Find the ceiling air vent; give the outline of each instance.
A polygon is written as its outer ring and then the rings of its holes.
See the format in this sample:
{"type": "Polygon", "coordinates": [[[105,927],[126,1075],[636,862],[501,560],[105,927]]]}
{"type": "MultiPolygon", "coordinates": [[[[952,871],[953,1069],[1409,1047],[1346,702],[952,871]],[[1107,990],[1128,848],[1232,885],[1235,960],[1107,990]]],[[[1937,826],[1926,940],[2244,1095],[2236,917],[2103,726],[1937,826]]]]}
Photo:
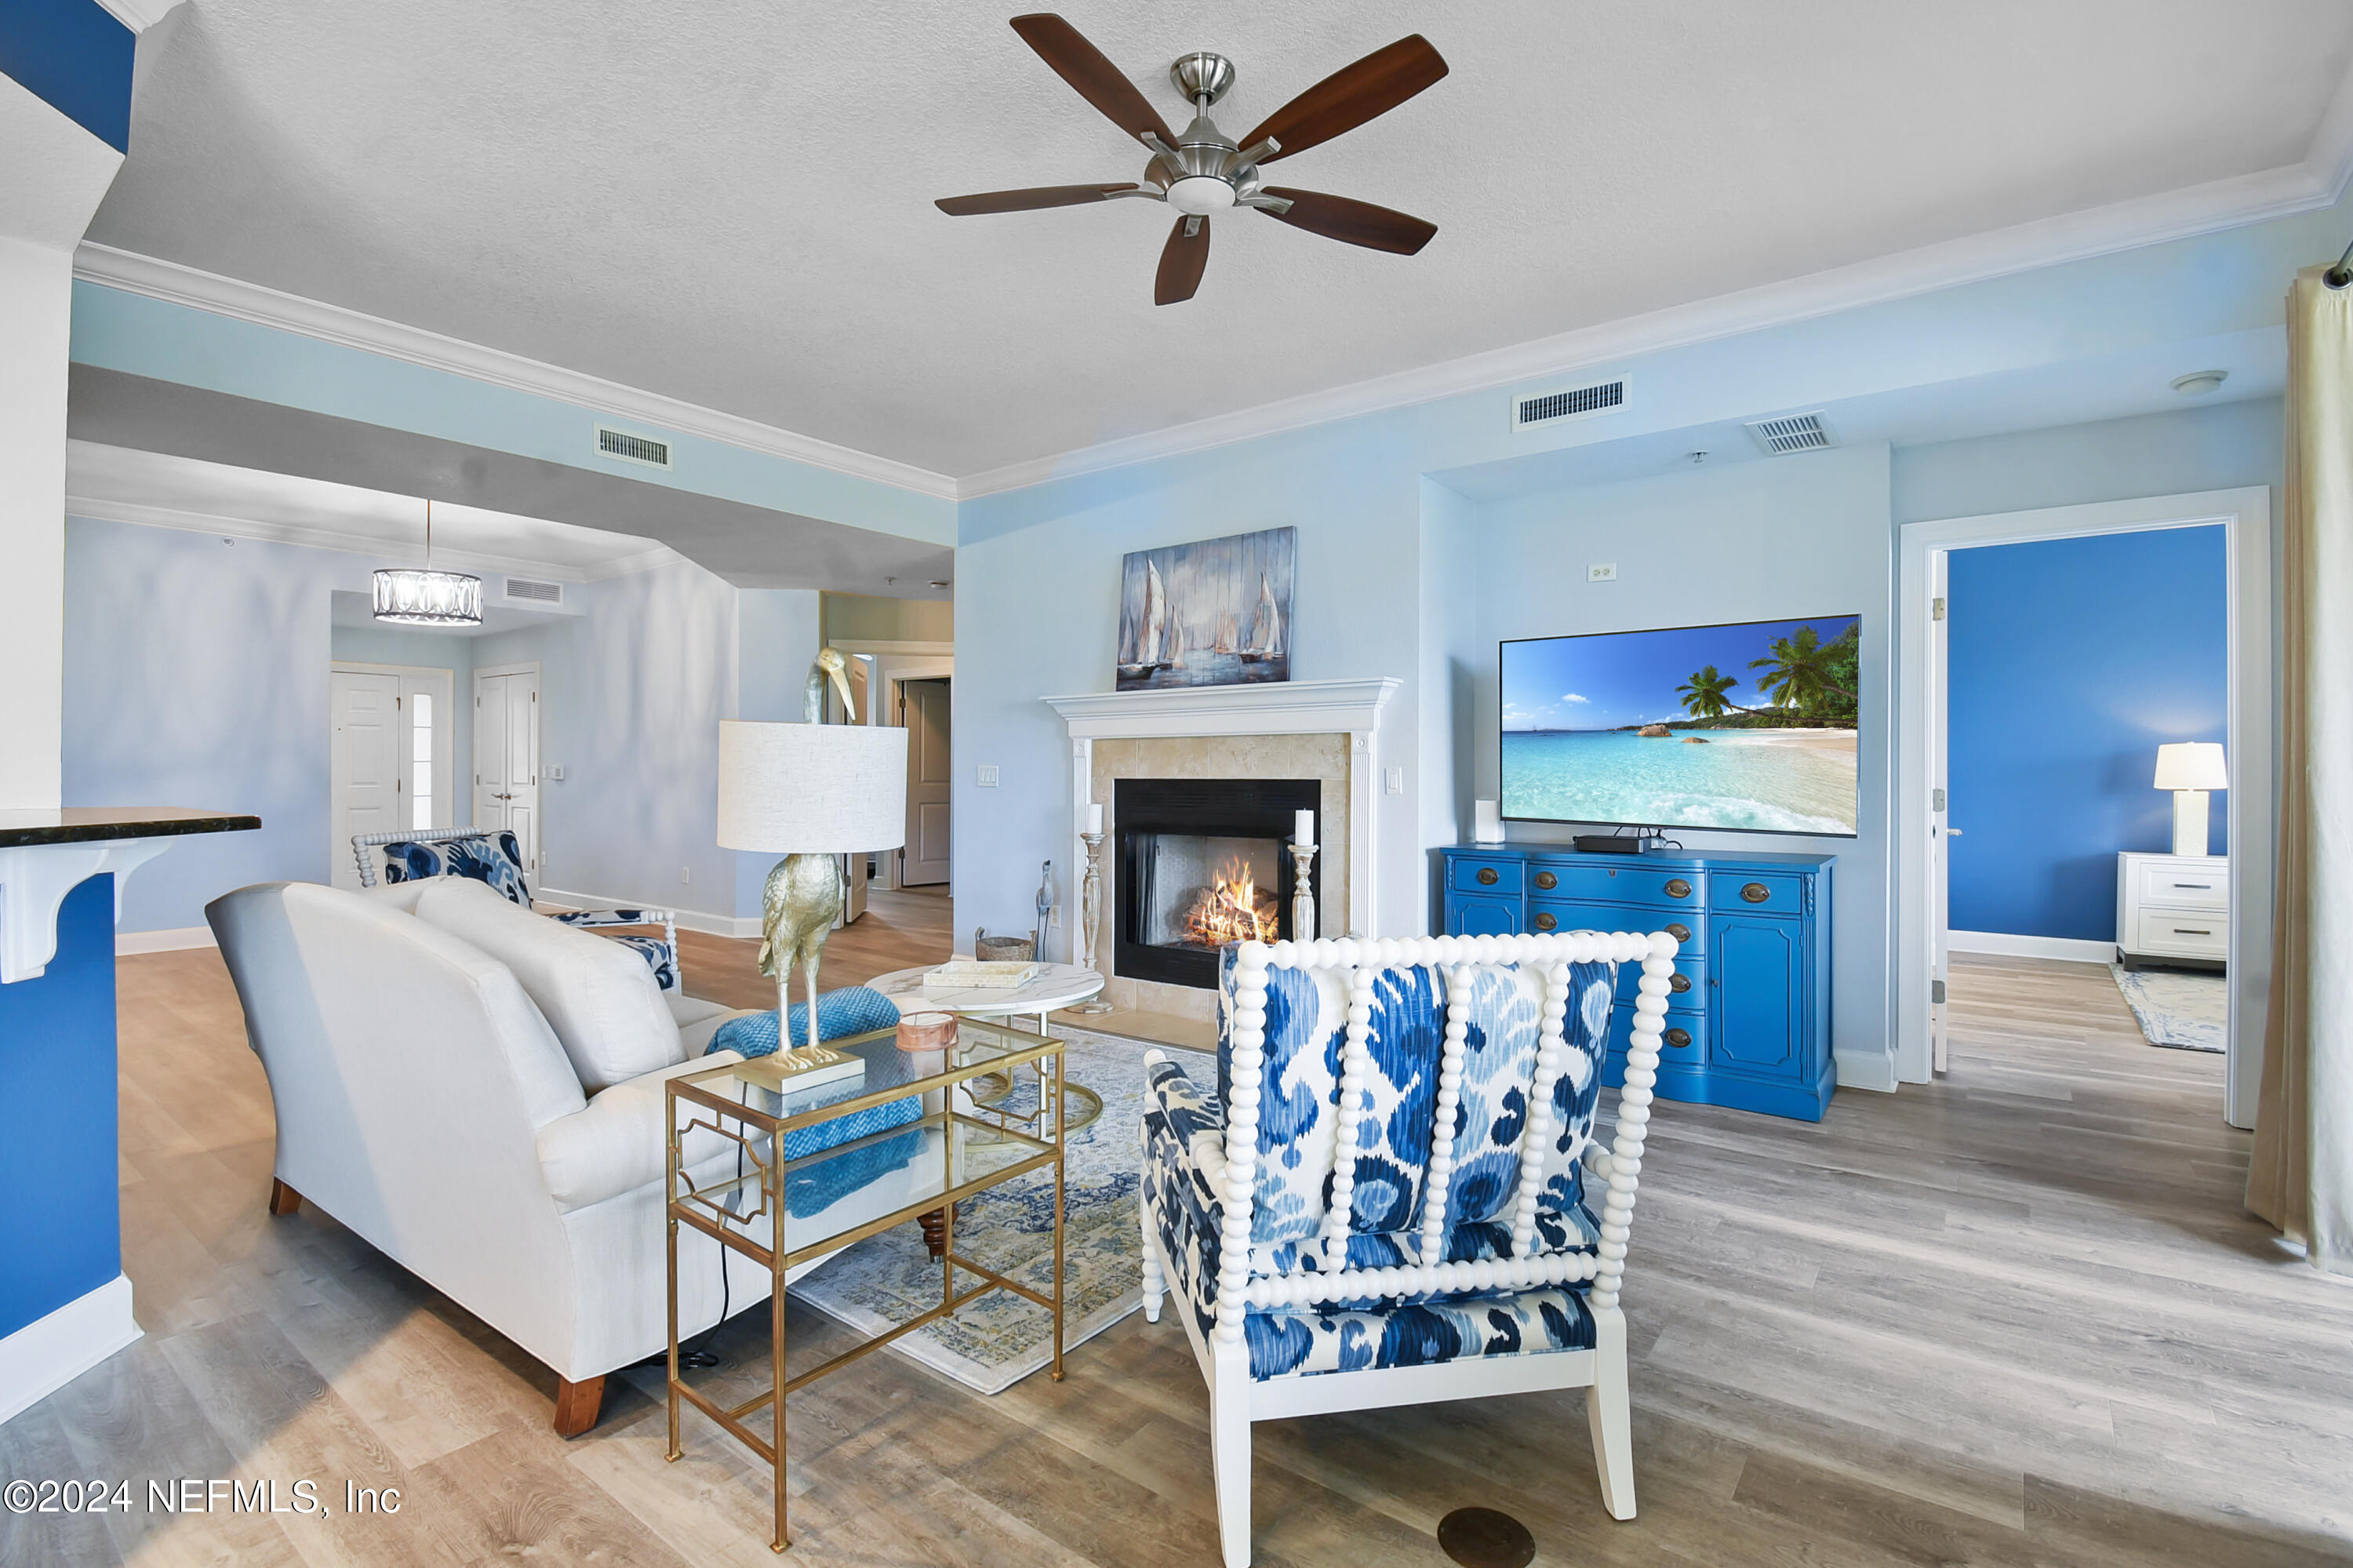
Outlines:
{"type": "Polygon", "coordinates": [[[1624,408],[1628,385],[1621,379],[1519,397],[1514,401],[1513,425],[1514,429],[1610,413],[1624,408]]]}
{"type": "Polygon", "coordinates": [[[599,424],[596,428],[598,452],[605,456],[667,470],[672,467],[671,449],[667,441],[628,432],[599,424]]]}
{"type": "Polygon", "coordinates": [[[563,601],[563,585],[559,583],[523,578],[510,576],[504,579],[505,597],[510,599],[561,605],[563,601]]]}
{"type": "Polygon", "coordinates": [[[1828,449],[1837,444],[1824,423],[1820,411],[1778,417],[1748,422],[1746,427],[1767,453],[1777,455],[1828,449]]]}

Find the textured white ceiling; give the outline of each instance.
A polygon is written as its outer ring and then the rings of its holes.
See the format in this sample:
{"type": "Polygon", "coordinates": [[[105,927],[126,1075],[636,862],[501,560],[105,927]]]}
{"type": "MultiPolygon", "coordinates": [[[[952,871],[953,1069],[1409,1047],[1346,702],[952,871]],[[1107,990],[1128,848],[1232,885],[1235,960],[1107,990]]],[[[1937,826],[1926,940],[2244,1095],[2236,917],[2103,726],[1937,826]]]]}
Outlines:
{"type": "Polygon", "coordinates": [[[1217,118],[1235,134],[1337,66],[1418,29],[1446,55],[1453,74],[1398,111],[1279,165],[1281,182],[1377,201],[1437,222],[1440,237],[1410,260],[1329,242],[1248,213],[1218,219],[1207,281],[1191,304],[1155,309],[1149,285],[1170,215],[1145,202],[954,220],[932,198],[981,189],[1135,178],[1144,160],[1004,25],[1013,9],[941,0],[847,6],[766,0],[192,0],[143,40],[132,153],[90,238],[557,364],[957,476],[2020,223],[2301,162],[2353,56],[2353,7],[2339,0],[1683,0],[1672,6],[1524,0],[1440,9],[1392,0],[1154,7],[1068,0],[1061,10],[1182,124],[1166,62],[1191,47],[1234,57],[1240,79],[1217,118]]]}

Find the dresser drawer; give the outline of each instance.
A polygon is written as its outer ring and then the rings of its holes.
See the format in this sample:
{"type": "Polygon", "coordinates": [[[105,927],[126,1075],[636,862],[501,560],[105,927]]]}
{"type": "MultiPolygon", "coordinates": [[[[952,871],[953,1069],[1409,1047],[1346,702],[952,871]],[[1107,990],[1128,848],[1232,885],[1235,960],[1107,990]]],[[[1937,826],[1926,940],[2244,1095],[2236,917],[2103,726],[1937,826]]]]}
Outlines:
{"type": "Polygon", "coordinates": [[[2229,875],[2227,867],[2212,869],[2187,868],[2160,862],[2143,861],[2135,867],[2135,893],[2143,906],[2221,911],[2228,908],[2229,875]]]}
{"type": "Polygon", "coordinates": [[[1452,892],[1517,896],[1523,890],[1523,863],[1517,859],[1451,856],[1450,887],[1452,892]]]}
{"type": "MultiPolygon", "coordinates": [[[[1665,1028],[1660,1045],[1661,1065],[1673,1065],[1696,1068],[1704,1059],[1705,1023],[1702,1016],[1677,1013],[1671,1010],[1664,1020],[1665,1028]]],[[[1609,1052],[1622,1059],[1630,1047],[1635,1013],[1631,1004],[1620,1004],[1613,1009],[1609,1052]]]]}
{"type": "Polygon", "coordinates": [[[2228,920],[2222,912],[2205,914],[2185,910],[2146,908],[2138,916],[2138,941],[2127,949],[2137,955],[2172,956],[2225,960],[2229,958],[2228,920]]]}
{"type": "Polygon", "coordinates": [[[1633,931],[1646,934],[1665,930],[1676,938],[1682,956],[1695,957],[1704,953],[1706,916],[1700,911],[1670,911],[1655,906],[1564,901],[1537,895],[1529,901],[1530,931],[1538,934],[1588,930],[1602,932],[1633,931]]]}
{"type": "Polygon", "coordinates": [[[1705,906],[1706,876],[1698,871],[1646,869],[1633,863],[1622,868],[1579,863],[1551,864],[1539,860],[1534,866],[1537,897],[1551,895],[1566,900],[1587,900],[1668,907],[1696,908],[1705,906]],[[1555,886],[1543,885],[1545,877],[1552,877],[1555,886]]]}
{"type": "Polygon", "coordinates": [[[1721,910],[1798,915],[1803,909],[1804,879],[1785,874],[1722,872],[1712,882],[1713,907],[1721,910]]]}
{"type": "MultiPolygon", "coordinates": [[[[1666,1002],[1671,1011],[1696,1011],[1704,1008],[1705,996],[1705,960],[1703,955],[1685,952],[1678,955],[1666,1002]]],[[[1641,963],[1625,963],[1619,965],[1614,999],[1619,1005],[1630,1006],[1638,995],[1642,974],[1641,963]]]]}

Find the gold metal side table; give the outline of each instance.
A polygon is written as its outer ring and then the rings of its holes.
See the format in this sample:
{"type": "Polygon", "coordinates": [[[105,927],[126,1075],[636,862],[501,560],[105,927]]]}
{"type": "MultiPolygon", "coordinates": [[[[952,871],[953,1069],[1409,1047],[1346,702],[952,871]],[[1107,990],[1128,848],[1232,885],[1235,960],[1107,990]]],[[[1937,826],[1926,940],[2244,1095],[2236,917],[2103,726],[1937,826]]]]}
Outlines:
{"type": "Polygon", "coordinates": [[[681,1400],[690,1404],[773,1466],[775,1552],[787,1547],[785,1395],[992,1290],[1008,1289],[1053,1313],[1052,1378],[1063,1377],[1064,1093],[1061,1041],[965,1017],[955,1047],[944,1052],[902,1054],[889,1029],[826,1043],[861,1063],[861,1075],[802,1088],[762,1057],[674,1077],[667,1084],[668,1407],[670,1460],[681,1458],[681,1400]],[[786,1375],[785,1288],[795,1266],[937,1210],[946,1214],[940,1301],[912,1319],[789,1378],[786,1375]],[[765,1393],[725,1405],[684,1383],[679,1346],[679,1237],[683,1224],[768,1267],[772,1277],[771,1378],[765,1393]],[[1050,1166],[1053,1172],[1053,1284],[1050,1295],[1033,1290],[955,1252],[954,1224],[955,1202],[1050,1166]],[[985,1120],[955,1109],[955,1087],[989,1072],[1006,1075],[1035,1063],[1054,1111],[1020,1124],[985,1120]],[[835,1147],[798,1151],[826,1133],[855,1131],[835,1147]],[[745,1422],[765,1406],[772,1414],[767,1437],[745,1422]],[[912,1118],[892,1121],[891,1108],[913,1098],[919,1107],[912,1118]],[[980,1281],[958,1289],[959,1269],[980,1281]]]}

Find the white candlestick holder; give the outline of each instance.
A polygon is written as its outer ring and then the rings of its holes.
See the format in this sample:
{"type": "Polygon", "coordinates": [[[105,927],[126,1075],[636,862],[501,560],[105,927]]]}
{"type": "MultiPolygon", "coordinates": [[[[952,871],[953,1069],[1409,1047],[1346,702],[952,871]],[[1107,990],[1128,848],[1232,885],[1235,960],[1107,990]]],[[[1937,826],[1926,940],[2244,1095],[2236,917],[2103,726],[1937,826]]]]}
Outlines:
{"type": "MultiPolygon", "coordinates": [[[[1084,967],[1092,970],[1097,969],[1099,930],[1101,921],[1102,885],[1100,874],[1100,850],[1105,835],[1099,831],[1081,833],[1087,851],[1087,864],[1082,883],[1082,935],[1083,938],[1084,967]]],[[[1102,1014],[1116,1010],[1098,996],[1063,1010],[1079,1014],[1102,1014]]]]}
{"type": "Polygon", "coordinates": [[[1287,845],[1294,865],[1294,882],[1292,901],[1292,939],[1297,941],[1315,940],[1318,935],[1317,909],[1312,880],[1312,867],[1317,846],[1293,842],[1287,845]]]}

